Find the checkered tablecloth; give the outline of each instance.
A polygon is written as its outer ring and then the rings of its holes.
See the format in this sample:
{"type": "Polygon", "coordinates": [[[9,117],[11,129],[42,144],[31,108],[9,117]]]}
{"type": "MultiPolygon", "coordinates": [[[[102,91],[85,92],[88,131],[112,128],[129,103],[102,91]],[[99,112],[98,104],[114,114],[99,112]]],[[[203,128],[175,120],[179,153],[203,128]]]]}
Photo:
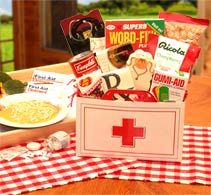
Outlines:
{"type": "Polygon", "coordinates": [[[48,160],[43,160],[38,157],[34,157],[33,159],[25,159],[18,157],[8,162],[5,160],[0,162],[0,194],[19,194],[23,192],[27,192],[36,190],[41,189],[49,188],[55,186],[63,185],[71,182],[75,182],[98,177],[99,175],[106,174],[119,170],[131,168],[131,167],[135,166],[138,161],[134,160],[102,158],[90,158],[88,157],[84,158],[77,157],[75,151],[75,134],[71,134],[71,143],[70,148],[67,148],[59,152],[54,152],[48,160]]]}
{"type": "Polygon", "coordinates": [[[185,184],[198,183],[202,184],[211,185],[211,127],[203,127],[189,126],[185,126],[184,132],[183,143],[183,153],[181,162],[167,162],[153,161],[141,160],[135,168],[128,169],[105,175],[103,177],[107,178],[111,178],[131,180],[139,180],[156,181],[160,181],[172,183],[181,183],[185,184]]]}
{"type": "Polygon", "coordinates": [[[0,161],[0,194],[17,194],[62,185],[73,182],[99,177],[124,179],[135,180],[142,180],[184,183],[198,183],[211,185],[211,127],[194,127],[186,126],[184,132],[184,139],[183,158],[181,163],[165,162],[138,160],[115,159],[103,158],[80,158],[75,156],[75,135],[72,135],[72,141],[70,147],[62,151],[53,153],[48,160],[42,160],[38,157],[34,157],[33,159],[25,159],[18,157],[8,162],[4,160],[0,161]]]}

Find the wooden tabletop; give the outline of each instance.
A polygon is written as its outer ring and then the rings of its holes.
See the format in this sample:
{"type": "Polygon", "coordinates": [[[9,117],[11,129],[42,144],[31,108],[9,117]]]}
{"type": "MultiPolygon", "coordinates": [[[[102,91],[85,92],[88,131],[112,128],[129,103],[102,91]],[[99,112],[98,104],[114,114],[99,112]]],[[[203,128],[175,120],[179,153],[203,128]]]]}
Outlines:
{"type": "MultiPolygon", "coordinates": [[[[211,187],[209,186],[195,184],[195,185],[172,184],[160,182],[134,181],[121,180],[109,179],[94,179],[81,182],[70,183],[70,184],[52,188],[48,189],[35,191],[36,192],[26,193],[29,195],[45,195],[72,194],[132,194],[155,195],[160,194],[164,195],[169,194],[186,194],[191,195],[195,194],[202,195],[211,195],[211,187]]],[[[211,77],[192,76],[191,81],[188,88],[188,96],[186,100],[185,115],[185,124],[189,125],[206,126],[211,126],[211,77]]],[[[68,74],[71,70],[68,64],[58,64],[60,65],[48,66],[44,66],[43,70],[68,74]]],[[[28,73],[23,75],[21,70],[10,74],[15,78],[26,81],[31,78],[32,70],[28,70],[28,73]]]]}

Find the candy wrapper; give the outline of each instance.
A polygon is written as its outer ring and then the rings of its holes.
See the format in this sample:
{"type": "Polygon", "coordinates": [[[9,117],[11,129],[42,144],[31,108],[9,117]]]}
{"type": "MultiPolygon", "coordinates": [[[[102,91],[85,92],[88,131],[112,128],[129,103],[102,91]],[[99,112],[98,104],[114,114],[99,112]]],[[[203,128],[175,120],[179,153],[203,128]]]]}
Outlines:
{"type": "Polygon", "coordinates": [[[94,71],[96,72],[85,75],[81,77],[76,80],[76,84],[79,90],[78,92],[78,96],[83,96],[87,97],[100,98],[103,93],[102,88],[101,90],[101,85],[102,81],[101,76],[102,73],[99,71],[94,71]]]}
{"type": "Polygon", "coordinates": [[[99,10],[94,10],[92,11],[86,15],[80,14],[75,15],[69,18],[67,18],[61,21],[60,24],[69,47],[71,52],[74,56],[81,53],[86,51],[90,51],[90,49],[96,50],[97,49],[104,47],[102,44],[103,43],[104,35],[104,23],[100,14],[99,10]],[[90,46],[90,38],[92,38],[92,46],[90,46]]]}
{"type": "Polygon", "coordinates": [[[193,64],[194,64],[198,57],[200,52],[200,48],[191,44],[186,43],[162,36],[152,35],[150,35],[150,37],[147,48],[144,50],[150,53],[151,53],[156,64],[156,66],[165,67],[166,69],[185,72],[190,72],[192,68],[193,64]]]}
{"type": "Polygon", "coordinates": [[[24,147],[20,146],[15,146],[13,147],[12,147],[5,149],[1,151],[0,152],[0,156],[1,158],[6,160],[9,161],[10,161],[16,157],[28,151],[28,149],[24,147]]]}
{"type": "Polygon", "coordinates": [[[187,16],[182,14],[165,12],[161,12],[159,15],[159,18],[165,19],[165,31],[164,36],[195,45],[199,45],[199,41],[201,34],[205,31],[209,24],[209,20],[203,19],[191,18],[193,17],[187,16]]]}

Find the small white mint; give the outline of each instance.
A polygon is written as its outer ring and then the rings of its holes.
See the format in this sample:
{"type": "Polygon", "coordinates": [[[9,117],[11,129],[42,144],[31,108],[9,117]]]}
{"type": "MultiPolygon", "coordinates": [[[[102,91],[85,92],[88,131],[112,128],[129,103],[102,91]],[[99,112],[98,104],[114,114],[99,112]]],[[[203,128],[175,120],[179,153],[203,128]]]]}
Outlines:
{"type": "Polygon", "coordinates": [[[31,142],[29,143],[28,143],[26,147],[30,150],[33,151],[39,150],[41,148],[41,144],[37,142],[31,142]]]}

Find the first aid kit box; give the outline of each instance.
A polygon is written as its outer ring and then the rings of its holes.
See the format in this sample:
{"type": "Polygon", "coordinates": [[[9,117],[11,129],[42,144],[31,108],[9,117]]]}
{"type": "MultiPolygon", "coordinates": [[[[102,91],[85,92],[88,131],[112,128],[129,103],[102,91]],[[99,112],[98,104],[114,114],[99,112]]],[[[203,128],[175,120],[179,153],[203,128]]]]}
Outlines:
{"type": "Polygon", "coordinates": [[[76,130],[76,154],[79,156],[106,157],[136,159],[147,160],[170,161],[181,161],[183,140],[184,116],[184,102],[142,102],[118,101],[95,99],[79,97],[77,99],[76,130]]]}

